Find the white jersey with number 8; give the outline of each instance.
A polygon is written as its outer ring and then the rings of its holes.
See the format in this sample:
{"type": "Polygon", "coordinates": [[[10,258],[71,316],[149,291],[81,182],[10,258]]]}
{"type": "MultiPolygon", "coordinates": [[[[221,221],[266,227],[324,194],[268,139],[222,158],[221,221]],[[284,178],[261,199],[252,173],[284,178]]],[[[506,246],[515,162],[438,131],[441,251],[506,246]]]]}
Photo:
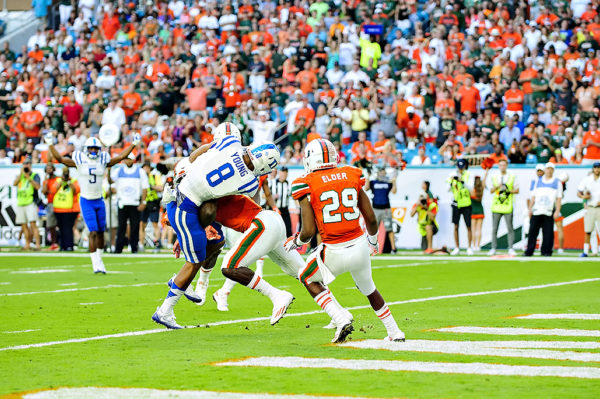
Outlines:
{"type": "Polygon", "coordinates": [[[259,188],[258,180],[244,162],[243,155],[245,150],[242,146],[240,140],[233,136],[228,136],[213,143],[210,149],[186,168],[186,174],[178,186],[179,191],[198,206],[206,201],[230,195],[239,194],[253,196],[259,188]]]}
{"type": "Polygon", "coordinates": [[[99,156],[95,159],[91,159],[84,153],[80,151],[75,151],[72,156],[73,161],[75,162],[78,173],[78,181],[80,188],[81,197],[90,200],[98,199],[103,197],[103,180],[107,164],[110,162],[110,155],[106,152],[100,152],[99,156]]]}

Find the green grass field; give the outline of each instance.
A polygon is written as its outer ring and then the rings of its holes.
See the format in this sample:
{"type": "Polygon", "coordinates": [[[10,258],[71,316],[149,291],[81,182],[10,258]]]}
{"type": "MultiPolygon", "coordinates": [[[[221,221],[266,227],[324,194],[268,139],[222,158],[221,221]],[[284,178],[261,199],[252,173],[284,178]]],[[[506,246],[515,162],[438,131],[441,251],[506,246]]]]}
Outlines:
{"type": "MultiPolygon", "coordinates": [[[[183,262],[160,256],[105,257],[108,275],[92,275],[88,257],[32,256],[18,254],[0,257],[0,307],[3,311],[0,333],[0,395],[11,397],[118,397],[145,397],[156,391],[113,391],[55,391],[56,396],[44,396],[44,390],[66,387],[102,387],[147,388],[164,390],[377,397],[446,398],[600,398],[600,319],[591,316],[600,314],[600,261],[569,258],[496,260],[477,258],[378,257],[373,260],[374,280],[407,337],[407,341],[468,341],[515,341],[548,342],[549,348],[530,357],[499,354],[445,353],[441,350],[407,351],[356,348],[329,344],[333,332],[322,328],[329,320],[297,281],[283,274],[267,259],[264,276],[272,285],[291,291],[297,298],[284,319],[274,327],[269,326],[270,301],[256,292],[237,286],[229,297],[230,312],[218,312],[211,299],[202,308],[182,298],[176,309],[178,323],[202,327],[167,332],[149,319],[168,291],[165,283],[183,262]],[[555,329],[554,335],[516,333],[521,335],[466,333],[434,331],[448,326],[555,329]],[[575,314],[591,314],[589,319],[522,319],[513,316],[533,314],[575,314]],[[403,366],[417,362],[425,371],[392,371],[381,369],[381,364],[403,366]],[[516,375],[499,375],[494,370],[483,373],[487,366],[509,365],[516,375]],[[589,344],[591,348],[557,349],[551,346],[564,341],[589,344]],[[348,359],[360,369],[334,368],[335,359],[348,359]],[[571,376],[539,376],[542,369],[575,373],[571,376]],[[300,364],[290,356],[315,359],[310,367],[296,368],[300,364]],[[590,356],[576,360],[557,359],[561,356],[590,356]],[[427,367],[441,367],[444,372],[427,371],[427,367]],[[522,370],[531,370],[532,375],[521,375],[522,370]],[[39,391],[38,396],[19,393],[39,391]],[[461,365],[468,371],[456,372],[461,365]],[[255,364],[244,367],[244,360],[255,364]],[[218,363],[232,361],[227,367],[218,363]],[[367,360],[392,362],[363,362],[367,360]]],[[[342,275],[330,287],[338,300],[354,314],[356,328],[351,343],[384,338],[385,330],[347,274],[342,275]]],[[[209,296],[224,282],[219,270],[212,274],[209,296]]],[[[189,397],[180,391],[168,397],[189,397]]]]}

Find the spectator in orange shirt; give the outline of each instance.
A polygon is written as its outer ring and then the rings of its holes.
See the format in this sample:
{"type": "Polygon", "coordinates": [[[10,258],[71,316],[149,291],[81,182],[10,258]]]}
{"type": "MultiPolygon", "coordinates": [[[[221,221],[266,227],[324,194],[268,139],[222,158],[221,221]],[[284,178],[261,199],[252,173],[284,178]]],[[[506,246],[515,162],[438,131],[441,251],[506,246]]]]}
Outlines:
{"type": "Polygon", "coordinates": [[[513,80],[510,85],[510,89],[505,92],[504,97],[504,102],[507,104],[505,112],[505,117],[513,119],[514,115],[518,115],[520,121],[522,120],[523,114],[523,105],[525,96],[523,91],[519,89],[517,81],[513,80]]]}
{"type": "Polygon", "coordinates": [[[374,151],[377,153],[384,151],[385,147],[385,146],[389,141],[390,140],[385,137],[385,134],[383,130],[380,130],[377,134],[377,140],[375,143],[374,147],[374,151]]]}
{"type": "Polygon", "coordinates": [[[310,68],[310,62],[306,61],[304,64],[304,69],[297,74],[295,79],[303,93],[306,95],[310,93],[317,88],[317,77],[314,72],[310,68]]]}
{"type": "Polygon", "coordinates": [[[366,132],[360,132],[358,135],[358,141],[354,142],[351,148],[351,152],[353,156],[353,161],[357,158],[359,158],[360,148],[364,147],[365,151],[369,155],[369,159],[371,159],[373,153],[375,152],[372,144],[368,139],[367,141],[367,136],[366,132]]]}
{"type": "Polygon", "coordinates": [[[498,143],[496,143],[494,147],[494,152],[489,158],[493,160],[494,164],[497,164],[500,160],[504,160],[508,161],[508,159],[504,152],[504,149],[502,144],[498,143]]]}
{"type": "Polygon", "coordinates": [[[26,55],[29,57],[34,59],[38,62],[42,62],[44,58],[44,53],[40,48],[38,44],[36,44],[33,50],[32,50],[26,55]]]}
{"type": "Polygon", "coordinates": [[[595,162],[600,161],[600,130],[598,130],[598,124],[596,118],[589,118],[589,130],[583,135],[582,145],[585,150],[584,160],[583,158],[582,164],[591,164],[595,162]]]}
{"type": "Polygon", "coordinates": [[[465,80],[464,85],[460,87],[457,93],[457,97],[460,102],[460,112],[470,111],[472,114],[476,114],[478,105],[480,102],[480,94],[478,89],[472,85],[472,81],[470,77],[467,77],[465,80]]]}
{"type": "Polygon", "coordinates": [[[455,114],[455,101],[451,97],[450,92],[446,87],[442,92],[440,98],[436,100],[435,107],[435,113],[439,115],[443,113],[444,110],[448,110],[451,114],[455,114]]]}
{"type": "Polygon", "coordinates": [[[416,115],[414,108],[410,106],[406,108],[406,116],[401,120],[400,127],[403,131],[406,141],[418,142],[420,139],[418,134],[420,125],[421,119],[417,113],[416,115]]]}
{"type": "Polygon", "coordinates": [[[541,6],[543,7],[540,7],[540,13],[537,19],[536,18],[536,23],[541,26],[542,25],[551,26],[556,22],[557,22],[559,18],[554,14],[550,12],[545,7],[541,6]]]}
{"type": "Polygon", "coordinates": [[[104,38],[109,41],[114,39],[117,32],[121,27],[121,25],[118,17],[112,9],[107,13],[105,14],[102,23],[102,29],[104,34],[104,38]]]}
{"type": "Polygon", "coordinates": [[[562,155],[562,150],[560,149],[555,149],[554,154],[555,155],[550,158],[549,162],[551,162],[555,164],[567,164],[569,163],[567,159],[562,155]]]}
{"type": "Polygon", "coordinates": [[[298,124],[302,118],[305,122],[305,127],[308,128],[313,122],[315,118],[315,112],[311,105],[310,105],[307,97],[303,97],[302,102],[302,108],[299,109],[296,114],[295,123],[298,124]]]}
{"type": "Polygon", "coordinates": [[[41,124],[43,120],[43,115],[36,109],[22,113],[21,121],[26,137],[33,140],[34,144],[38,144],[40,142],[40,138],[39,133],[41,124]]]}
{"type": "Polygon", "coordinates": [[[139,110],[142,104],[142,99],[139,93],[135,92],[135,85],[132,81],[129,85],[129,90],[123,96],[123,109],[128,120],[128,123],[131,123],[132,118],[139,110]]]}

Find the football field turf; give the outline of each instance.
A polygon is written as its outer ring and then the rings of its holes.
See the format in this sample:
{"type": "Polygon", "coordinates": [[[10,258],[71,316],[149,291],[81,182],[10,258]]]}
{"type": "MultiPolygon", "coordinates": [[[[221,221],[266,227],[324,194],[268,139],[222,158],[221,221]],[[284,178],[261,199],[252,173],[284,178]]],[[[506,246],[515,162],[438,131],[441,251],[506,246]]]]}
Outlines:
{"type": "Polygon", "coordinates": [[[292,292],[297,299],[277,326],[270,326],[271,301],[257,293],[236,285],[229,298],[229,312],[218,312],[210,296],[224,282],[219,270],[212,273],[207,303],[200,307],[182,298],[175,310],[179,324],[199,327],[169,332],[149,319],[168,291],[165,283],[183,262],[164,256],[105,256],[108,275],[92,275],[89,256],[23,255],[0,256],[0,308],[3,312],[0,333],[0,395],[29,398],[142,397],[208,397],[210,392],[235,392],[243,395],[212,394],[218,397],[263,397],[265,393],[294,395],[438,398],[600,398],[600,261],[571,258],[490,260],[479,257],[373,257],[374,280],[407,338],[406,343],[382,343],[386,331],[348,275],[341,275],[329,286],[341,304],[351,310],[355,318],[352,340],[343,345],[328,344],[334,332],[321,328],[330,321],[299,283],[283,273],[267,259],[264,276],[272,285],[292,292]],[[70,387],[148,388],[144,390],[66,389],[70,387]]]}

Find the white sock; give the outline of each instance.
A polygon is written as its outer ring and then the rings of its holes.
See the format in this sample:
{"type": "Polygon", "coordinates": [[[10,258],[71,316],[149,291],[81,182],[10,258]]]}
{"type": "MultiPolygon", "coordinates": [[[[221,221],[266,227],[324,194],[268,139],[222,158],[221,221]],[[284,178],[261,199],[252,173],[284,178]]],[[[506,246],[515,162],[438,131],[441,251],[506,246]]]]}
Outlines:
{"type": "Polygon", "coordinates": [[[93,268],[95,271],[98,267],[98,259],[97,252],[90,252],[91,261],[92,261],[93,268]]]}
{"type": "Polygon", "coordinates": [[[275,297],[279,290],[275,288],[255,273],[253,278],[247,286],[249,288],[257,291],[271,299],[273,301],[275,297]]]}
{"type": "Polygon", "coordinates": [[[400,331],[398,326],[386,303],[382,308],[376,311],[375,312],[377,316],[381,321],[384,325],[388,333],[388,336],[392,336],[396,334],[396,333],[400,331]]]}
{"type": "Polygon", "coordinates": [[[263,274],[264,258],[261,258],[256,261],[256,269],[255,273],[259,275],[260,276],[264,275],[263,274]]]}
{"type": "Polygon", "coordinates": [[[173,281],[173,283],[163,303],[159,308],[160,313],[164,314],[172,312],[174,307],[184,293],[184,290],[178,288],[173,281]]]}
{"type": "Polygon", "coordinates": [[[200,269],[199,277],[196,288],[198,290],[201,285],[207,286],[209,283],[209,278],[212,271],[212,269],[204,269],[202,266],[200,269]]]}
{"type": "Polygon", "coordinates": [[[223,284],[223,285],[219,291],[221,291],[224,293],[229,294],[233,288],[236,284],[236,282],[227,278],[226,278],[223,284]]]}
{"type": "Polygon", "coordinates": [[[315,302],[329,315],[336,325],[341,326],[351,321],[347,319],[343,310],[337,302],[329,290],[325,290],[318,295],[314,298],[315,302]]]}
{"type": "Polygon", "coordinates": [[[103,265],[102,257],[103,249],[97,249],[96,251],[97,257],[99,264],[101,264],[103,265]]]}
{"type": "Polygon", "coordinates": [[[583,249],[583,253],[586,254],[590,253],[589,252],[590,243],[589,245],[589,243],[584,243],[583,249]]]}
{"type": "Polygon", "coordinates": [[[591,242],[590,247],[591,251],[593,254],[597,254],[598,252],[598,239],[597,235],[596,230],[594,230],[591,235],[590,244],[591,242]]]}

